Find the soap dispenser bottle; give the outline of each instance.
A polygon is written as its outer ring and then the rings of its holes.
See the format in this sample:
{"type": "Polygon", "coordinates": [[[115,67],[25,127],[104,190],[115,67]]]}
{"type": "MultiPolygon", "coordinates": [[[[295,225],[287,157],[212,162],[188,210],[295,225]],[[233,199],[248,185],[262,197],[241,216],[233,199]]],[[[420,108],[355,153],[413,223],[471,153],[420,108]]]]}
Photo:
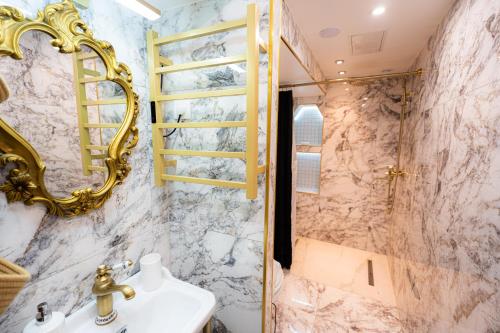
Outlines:
{"type": "Polygon", "coordinates": [[[52,312],[49,308],[47,303],[45,302],[38,304],[36,318],[27,324],[22,333],[64,333],[65,321],[65,315],[60,312],[52,312]]]}

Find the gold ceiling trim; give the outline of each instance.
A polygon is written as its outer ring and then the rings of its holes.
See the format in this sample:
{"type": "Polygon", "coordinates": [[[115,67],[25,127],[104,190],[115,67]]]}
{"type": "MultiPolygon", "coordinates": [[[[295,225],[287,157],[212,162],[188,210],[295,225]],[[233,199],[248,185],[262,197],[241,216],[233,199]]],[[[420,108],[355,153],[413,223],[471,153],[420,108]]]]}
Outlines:
{"type": "Polygon", "coordinates": [[[28,19],[16,7],[0,6],[0,57],[7,56],[16,59],[22,59],[23,55],[19,43],[21,36],[26,32],[34,30],[44,32],[54,38],[50,44],[62,53],[78,53],[83,45],[93,49],[106,65],[106,79],[120,85],[126,94],[127,110],[123,121],[109,146],[105,160],[108,171],[108,178],[100,189],[85,188],[74,191],[69,198],[55,198],[47,191],[44,181],[45,164],[32,145],[4,121],[0,117],[0,168],[11,167],[4,183],[0,185],[0,191],[6,192],[8,202],[21,201],[28,205],[39,203],[45,204],[50,214],[61,216],[75,216],[100,207],[111,195],[113,189],[116,185],[121,184],[131,169],[127,159],[138,140],[138,131],[136,124],[138,113],[138,97],[132,89],[132,75],[129,68],[125,64],[117,62],[114,49],[110,43],[94,39],[92,32],[81,19],[72,1],[64,0],[59,3],[47,5],[42,11],[38,11],[36,19],[28,19]]]}

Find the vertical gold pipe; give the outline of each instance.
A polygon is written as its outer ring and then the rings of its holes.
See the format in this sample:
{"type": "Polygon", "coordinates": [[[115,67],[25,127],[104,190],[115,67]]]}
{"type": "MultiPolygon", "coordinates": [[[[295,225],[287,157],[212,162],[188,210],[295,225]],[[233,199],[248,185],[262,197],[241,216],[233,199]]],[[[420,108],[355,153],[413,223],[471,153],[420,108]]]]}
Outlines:
{"type": "Polygon", "coordinates": [[[393,190],[392,197],[390,203],[389,211],[392,212],[394,205],[397,186],[398,180],[399,177],[402,173],[400,165],[401,161],[402,142],[404,130],[404,123],[407,106],[407,96],[408,98],[407,89],[407,81],[406,76],[403,80],[403,84],[402,105],[400,115],[400,119],[399,138],[398,142],[397,153],[396,168],[394,177],[395,177],[393,190]]]}
{"type": "Polygon", "coordinates": [[[399,140],[398,142],[397,167],[396,171],[398,172],[400,171],[400,167],[401,149],[402,137],[404,130],[404,123],[407,105],[407,80],[405,77],[403,80],[403,89],[402,102],[402,106],[400,116],[399,140]]]}
{"type": "Polygon", "coordinates": [[[259,65],[258,16],[257,5],[254,3],[248,5],[247,10],[247,99],[246,104],[247,110],[246,114],[247,120],[246,145],[246,175],[247,191],[246,195],[247,199],[255,199],[257,195],[257,178],[258,156],[258,89],[259,65]]]}
{"type": "MultiPolygon", "coordinates": [[[[163,116],[161,110],[161,103],[158,102],[158,97],[161,93],[160,89],[161,83],[161,75],[155,73],[155,69],[160,66],[159,49],[155,42],[158,37],[158,33],[150,29],[147,33],[147,46],[148,66],[150,85],[150,102],[154,103],[155,108],[156,122],[159,123],[163,122],[163,116]]],[[[152,124],[153,157],[154,171],[155,186],[162,186],[164,182],[162,175],[164,171],[164,157],[160,154],[160,150],[163,149],[162,131],[156,124],[152,124]]]]}
{"type": "MultiPolygon", "coordinates": [[[[265,177],[266,181],[265,188],[265,205],[264,228],[264,238],[263,283],[262,314],[261,318],[262,333],[266,333],[266,326],[267,316],[271,315],[266,312],[268,302],[272,304],[272,292],[270,292],[270,300],[267,299],[267,284],[268,278],[273,281],[274,270],[268,273],[267,269],[269,258],[272,262],[274,255],[274,250],[272,246],[268,248],[269,237],[269,233],[274,230],[274,216],[270,216],[270,211],[269,206],[271,200],[275,201],[275,192],[270,197],[270,186],[274,188],[276,179],[271,179],[271,171],[270,167],[271,161],[271,135],[275,135],[275,142],[277,142],[277,126],[275,134],[271,132],[272,126],[271,126],[273,107],[273,71],[275,52],[276,50],[277,66],[279,70],[279,59],[280,61],[279,47],[274,48],[274,28],[275,24],[279,24],[279,31],[278,36],[281,35],[281,16],[275,21],[275,1],[277,1],[281,14],[282,0],[269,0],[269,24],[268,43],[267,47],[268,63],[267,112],[266,137],[266,170],[265,177]],[[273,225],[269,226],[270,220],[273,225]]],[[[278,76],[275,82],[279,82],[278,76]]]]}
{"type": "Polygon", "coordinates": [[[211,317],[208,322],[206,324],[203,329],[203,333],[212,333],[211,317]]]}
{"type": "Polygon", "coordinates": [[[113,312],[113,295],[111,294],[107,294],[109,295],[97,296],[96,308],[97,307],[98,316],[103,317],[105,317],[109,315],[113,312]]]}

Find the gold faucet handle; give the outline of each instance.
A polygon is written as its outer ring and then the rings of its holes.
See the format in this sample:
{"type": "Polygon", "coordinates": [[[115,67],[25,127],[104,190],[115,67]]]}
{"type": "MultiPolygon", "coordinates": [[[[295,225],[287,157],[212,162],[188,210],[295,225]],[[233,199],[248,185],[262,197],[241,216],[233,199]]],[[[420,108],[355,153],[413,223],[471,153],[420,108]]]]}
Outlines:
{"type": "Polygon", "coordinates": [[[109,276],[110,274],[113,270],[113,268],[108,265],[104,265],[105,264],[98,266],[98,268],[96,270],[96,278],[105,277],[105,276],[109,276]]]}

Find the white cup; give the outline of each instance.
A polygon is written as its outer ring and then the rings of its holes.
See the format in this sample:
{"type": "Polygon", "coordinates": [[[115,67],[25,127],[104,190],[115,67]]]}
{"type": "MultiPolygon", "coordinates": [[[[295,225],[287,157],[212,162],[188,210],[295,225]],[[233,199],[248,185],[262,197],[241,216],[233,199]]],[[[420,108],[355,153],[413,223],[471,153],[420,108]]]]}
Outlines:
{"type": "Polygon", "coordinates": [[[162,283],[162,272],[161,255],[157,253],[152,253],[142,257],[140,260],[141,280],[144,291],[152,291],[160,287],[162,283]]]}

